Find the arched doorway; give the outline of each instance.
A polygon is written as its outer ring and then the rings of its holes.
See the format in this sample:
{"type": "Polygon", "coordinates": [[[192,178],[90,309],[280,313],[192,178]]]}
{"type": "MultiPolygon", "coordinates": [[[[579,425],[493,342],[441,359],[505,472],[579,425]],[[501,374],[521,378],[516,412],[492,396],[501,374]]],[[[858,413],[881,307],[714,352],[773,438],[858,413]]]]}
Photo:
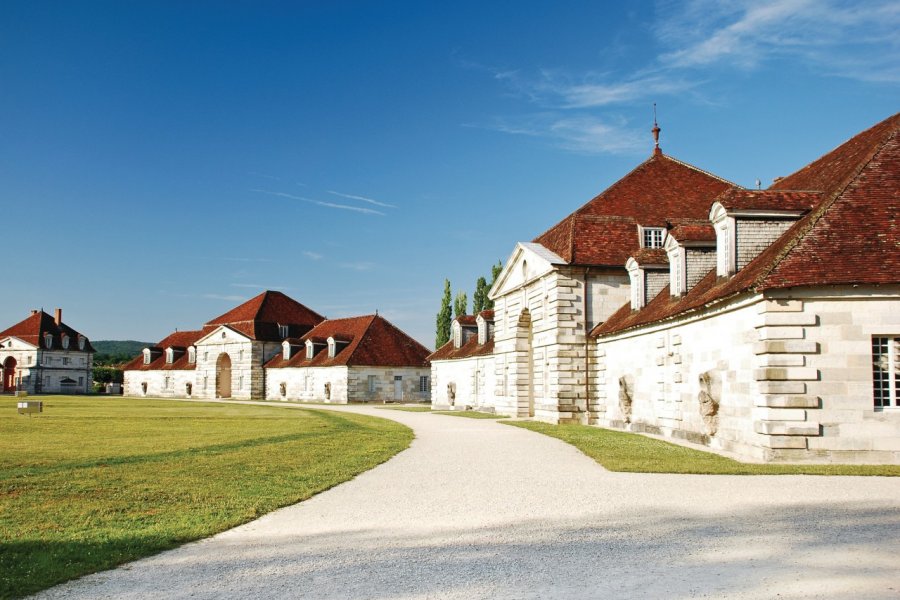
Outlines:
{"type": "Polygon", "coordinates": [[[216,364],[216,398],[230,398],[232,394],[231,388],[232,386],[231,363],[230,357],[226,352],[219,355],[216,364]]]}
{"type": "Polygon", "coordinates": [[[16,388],[16,370],[17,362],[14,357],[10,356],[3,362],[3,392],[13,392],[16,388]]]}

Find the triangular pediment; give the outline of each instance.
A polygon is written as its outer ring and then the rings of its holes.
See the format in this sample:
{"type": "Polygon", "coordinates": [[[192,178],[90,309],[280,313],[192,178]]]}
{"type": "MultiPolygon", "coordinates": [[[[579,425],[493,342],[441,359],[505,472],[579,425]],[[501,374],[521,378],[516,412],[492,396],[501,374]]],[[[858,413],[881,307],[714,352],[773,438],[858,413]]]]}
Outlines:
{"type": "Polygon", "coordinates": [[[226,325],[221,325],[199,339],[193,344],[196,346],[211,344],[234,342],[248,342],[253,340],[250,337],[226,325]]]}
{"type": "Polygon", "coordinates": [[[534,280],[567,263],[563,258],[538,243],[528,242],[519,242],[506,262],[503,269],[489,292],[489,298],[493,300],[521,287],[534,280]]]}
{"type": "Polygon", "coordinates": [[[37,349],[37,346],[13,336],[7,336],[9,337],[0,338],[0,350],[32,350],[37,349]]]}

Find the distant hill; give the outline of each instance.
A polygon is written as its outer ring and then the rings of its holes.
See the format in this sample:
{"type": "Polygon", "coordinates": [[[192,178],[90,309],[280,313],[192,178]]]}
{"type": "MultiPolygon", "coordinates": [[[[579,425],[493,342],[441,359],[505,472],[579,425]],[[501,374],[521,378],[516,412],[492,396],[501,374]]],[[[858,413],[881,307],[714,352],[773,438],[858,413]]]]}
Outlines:
{"type": "Polygon", "coordinates": [[[95,348],[96,352],[94,356],[94,364],[99,366],[108,365],[116,365],[127,362],[139,354],[140,354],[143,348],[153,345],[154,343],[130,340],[109,340],[97,341],[91,340],[91,344],[95,348]]]}

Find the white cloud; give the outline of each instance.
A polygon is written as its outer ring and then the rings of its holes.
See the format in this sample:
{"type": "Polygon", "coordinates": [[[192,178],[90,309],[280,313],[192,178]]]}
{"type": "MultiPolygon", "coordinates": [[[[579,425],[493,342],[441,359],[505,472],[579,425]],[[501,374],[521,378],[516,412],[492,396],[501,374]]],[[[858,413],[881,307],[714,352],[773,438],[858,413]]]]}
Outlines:
{"type": "Polygon", "coordinates": [[[505,133],[547,139],[557,147],[569,151],[582,154],[609,153],[613,154],[634,152],[646,147],[646,133],[630,129],[624,119],[614,119],[606,120],[586,114],[569,114],[554,112],[515,118],[497,118],[493,123],[481,127],[505,133]]]}
{"type": "Polygon", "coordinates": [[[266,194],[274,196],[297,200],[324,207],[344,210],[368,214],[384,216],[385,213],[372,209],[321,201],[283,192],[259,189],[250,189],[250,192],[266,194]]]}
{"type": "Polygon", "coordinates": [[[356,200],[368,203],[374,205],[382,207],[391,208],[396,208],[396,206],[391,204],[386,203],[366,197],[357,195],[347,194],[331,190],[328,190],[327,193],[344,198],[356,200]]]}
{"type": "Polygon", "coordinates": [[[375,267],[375,263],[369,262],[362,261],[358,262],[350,262],[340,263],[339,267],[346,269],[354,270],[359,271],[366,271],[370,270],[375,267]]]}
{"type": "Polygon", "coordinates": [[[312,260],[316,261],[320,260],[325,257],[319,253],[307,250],[302,252],[302,255],[312,260]]]}

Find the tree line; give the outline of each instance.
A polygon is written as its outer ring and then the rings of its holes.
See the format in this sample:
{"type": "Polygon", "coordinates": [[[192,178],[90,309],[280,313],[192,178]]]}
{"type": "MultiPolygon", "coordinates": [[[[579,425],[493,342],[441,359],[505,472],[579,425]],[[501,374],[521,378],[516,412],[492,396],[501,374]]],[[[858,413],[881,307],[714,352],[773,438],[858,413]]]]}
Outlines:
{"type": "MultiPolygon", "coordinates": [[[[439,348],[449,341],[451,333],[451,326],[453,318],[467,314],[468,301],[467,294],[463,291],[459,291],[454,298],[452,293],[450,280],[445,278],[444,290],[440,310],[437,314],[436,323],[436,338],[435,347],[439,348]]],[[[499,260],[496,265],[491,265],[491,280],[489,284],[484,276],[477,278],[474,292],[472,297],[473,303],[473,314],[477,314],[484,310],[492,310],[495,304],[488,296],[489,291],[496,281],[503,267],[499,260]]]]}

